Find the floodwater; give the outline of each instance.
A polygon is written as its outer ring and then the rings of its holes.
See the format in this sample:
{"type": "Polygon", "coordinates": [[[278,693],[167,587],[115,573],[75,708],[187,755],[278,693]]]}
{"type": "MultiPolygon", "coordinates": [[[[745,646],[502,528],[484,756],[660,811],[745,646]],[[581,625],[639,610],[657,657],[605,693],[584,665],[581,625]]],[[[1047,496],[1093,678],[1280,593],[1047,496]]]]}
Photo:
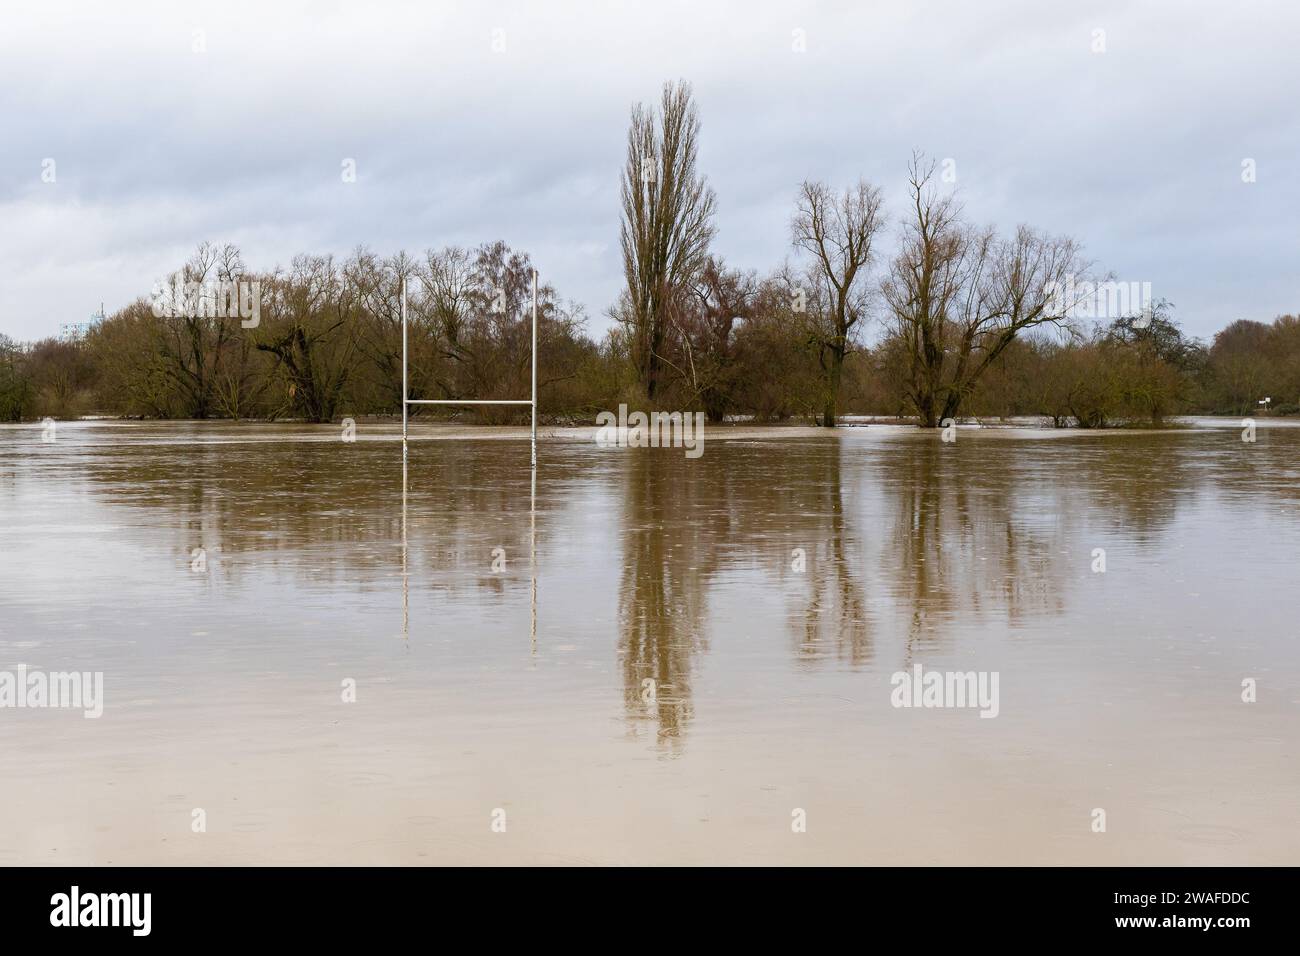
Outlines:
{"type": "Polygon", "coordinates": [[[535,480],[520,430],[417,429],[405,470],[394,427],[362,424],[353,443],[335,427],[63,422],[49,443],[38,426],[0,426],[0,670],[103,672],[102,717],[67,708],[0,708],[0,864],[473,863],[1300,864],[1300,603],[1300,428],[1262,421],[1253,443],[1226,419],[1159,433],[962,428],[953,443],[909,427],[711,430],[699,459],[678,449],[598,448],[591,430],[543,431],[535,480]],[[971,707],[895,707],[892,674],[922,669],[998,675],[996,717],[971,707]]]}

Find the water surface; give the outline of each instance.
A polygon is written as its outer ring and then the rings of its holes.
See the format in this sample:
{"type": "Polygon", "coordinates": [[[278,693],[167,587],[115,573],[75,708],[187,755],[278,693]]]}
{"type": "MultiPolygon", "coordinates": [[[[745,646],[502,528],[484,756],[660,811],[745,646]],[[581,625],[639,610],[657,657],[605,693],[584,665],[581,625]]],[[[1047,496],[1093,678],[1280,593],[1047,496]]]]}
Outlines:
{"type": "Polygon", "coordinates": [[[70,710],[0,709],[0,863],[992,863],[1245,864],[1298,862],[1300,653],[1295,593],[1300,537],[1300,428],[1262,423],[1254,443],[1241,442],[1239,423],[1204,421],[1187,430],[1095,434],[1031,429],[963,429],[953,445],[911,427],[710,432],[700,459],[673,449],[598,449],[588,429],[545,434],[535,478],[518,432],[418,432],[405,465],[392,427],[362,424],[352,444],[334,427],[215,424],[61,423],[51,444],[36,426],[0,426],[0,666],[104,672],[106,705],[97,721],[70,710]],[[999,673],[1000,713],[891,707],[891,674],[922,667],[999,673]],[[1241,701],[1246,678],[1257,681],[1258,701],[1241,701]],[[791,832],[794,810],[806,812],[807,833],[791,832]],[[207,832],[192,832],[194,809],[205,810],[207,832]],[[1106,833],[1092,832],[1096,808],[1106,810],[1106,833]]]}

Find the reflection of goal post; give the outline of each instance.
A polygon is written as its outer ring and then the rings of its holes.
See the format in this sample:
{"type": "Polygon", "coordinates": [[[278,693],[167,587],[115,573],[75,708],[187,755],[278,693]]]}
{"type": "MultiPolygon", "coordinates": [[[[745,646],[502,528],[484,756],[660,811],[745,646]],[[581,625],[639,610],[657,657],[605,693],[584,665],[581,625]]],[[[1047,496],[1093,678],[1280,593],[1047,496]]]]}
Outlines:
{"type": "Polygon", "coordinates": [[[535,468],[537,460],[536,442],[537,438],[537,302],[538,274],[534,269],[532,280],[531,378],[531,398],[527,400],[467,400],[449,399],[445,400],[409,399],[408,367],[407,279],[403,279],[401,293],[403,417],[402,422],[403,450],[405,454],[408,431],[408,407],[414,405],[531,405],[531,462],[535,468]]]}

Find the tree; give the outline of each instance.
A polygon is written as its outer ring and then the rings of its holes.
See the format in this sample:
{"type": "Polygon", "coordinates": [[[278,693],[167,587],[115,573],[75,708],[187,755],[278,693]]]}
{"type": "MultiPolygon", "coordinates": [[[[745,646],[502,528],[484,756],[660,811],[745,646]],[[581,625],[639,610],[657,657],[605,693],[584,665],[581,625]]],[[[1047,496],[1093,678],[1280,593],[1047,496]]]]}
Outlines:
{"type": "Polygon", "coordinates": [[[621,189],[622,203],[621,245],[627,286],[623,306],[615,316],[632,329],[633,357],[646,399],[653,404],[661,388],[665,345],[675,301],[687,292],[702,269],[715,231],[713,220],[716,197],[696,168],[700,123],[688,83],[665,84],[658,113],[638,103],[632,110],[621,189]]]}
{"type": "Polygon", "coordinates": [[[104,409],[127,415],[167,418],[183,415],[175,375],[170,374],[170,364],[164,342],[166,319],[155,315],[147,298],[139,298],[90,329],[85,342],[100,372],[100,401],[104,409]]]}
{"type": "MultiPolygon", "coordinates": [[[[844,360],[850,348],[852,331],[866,314],[868,302],[867,270],[873,259],[873,243],[884,222],[880,190],[861,179],[837,197],[825,183],[805,181],[800,188],[791,227],[794,246],[813,257],[806,274],[813,288],[812,302],[802,302],[824,376],[821,425],[834,428],[844,360]]],[[[807,291],[796,290],[805,300],[809,298],[807,291]]]]}
{"type": "Polygon", "coordinates": [[[891,315],[892,333],[907,354],[907,390],[924,427],[933,427],[955,414],[983,375],[1017,336],[1029,329],[1064,322],[1077,303],[1066,300],[1071,288],[1080,298],[1089,284],[1067,282],[1087,270],[1073,239],[1047,236],[1021,225],[1009,239],[999,239],[992,229],[974,229],[962,221],[960,207],[952,194],[940,194],[932,183],[935,164],[925,165],[918,153],[910,162],[910,209],[900,248],[882,288],[891,315]]]}
{"type": "MultiPolygon", "coordinates": [[[[373,404],[391,412],[400,412],[402,399],[402,338],[401,315],[402,290],[405,283],[412,298],[418,290],[419,282],[408,280],[417,274],[419,264],[402,251],[386,260],[364,248],[358,248],[344,268],[345,280],[354,286],[358,295],[358,317],[360,325],[356,341],[366,375],[364,381],[354,384],[373,404]]],[[[414,380],[428,367],[426,362],[413,357],[408,366],[414,380]]],[[[408,307],[408,318],[415,318],[416,309],[408,307]]]]}
{"type": "Polygon", "coordinates": [[[1239,415],[1253,414],[1260,399],[1269,394],[1272,383],[1277,377],[1273,367],[1275,353],[1268,348],[1272,330],[1264,323],[1243,319],[1230,324],[1215,335],[1209,354],[1211,401],[1215,411],[1239,415]]]}
{"type": "Polygon", "coordinates": [[[429,250],[419,271],[418,293],[408,306],[413,327],[420,333],[411,340],[411,357],[421,356],[419,373],[412,369],[412,394],[445,399],[471,397],[469,375],[474,361],[472,328],[479,301],[473,255],[463,247],[449,246],[436,251],[429,250]]]}
{"type": "Polygon", "coordinates": [[[1122,380],[1123,392],[1127,412],[1137,417],[1159,424],[1168,414],[1191,405],[1193,383],[1205,366],[1206,351],[1199,342],[1186,336],[1171,316],[1172,304],[1162,299],[1155,302],[1139,316],[1126,316],[1113,321],[1105,333],[1106,341],[1125,354],[1128,373],[1122,380]]]}
{"type": "MultiPolygon", "coordinates": [[[[690,292],[672,313],[680,351],[677,361],[678,370],[693,399],[702,402],[709,422],[720,423],[734,403],[738,374],[741,370],[741,342],[736,334],[740,326],[752,319],[758,292],[758,281],[754,274],[728,269],[720,259],[710,256],[690,292]]],[[[752,369],[753,374],[761,374],[760,369],[752,369]]]]}
{"type": "Polygon", "coordinates": [[[338,269],[332,256],[302,256],[295,257],[288,275],[277,275],[263,281],[262,318],[256,337],[256,347],[275,356],[277,373],[285,380],[288,405],[309,422],[321,423],[333,421],[346,385],[356,369],[360,308],[360,288],[347,278],[347,269],[338,269]]]}
{"type": "Polygon", "coordinates": [[[216,391],[221,375],[220,365],[230,343],[238,336],[239,320],[219,313],[217,284],[232,284],[243,280],[244,266],[238,249],[229,243],[218,248],[205,241],[199,245],[194,255],[153,295],[153,312],[159,320],[153,327],[156,333],[154,349],[161,360],[160,369],[174,388],[182,416],[201,419],[209,417],[216,409],[216,391]]]}
{"type": "Polygon", "coordinates": [[[61,417],[74,417],[86,410],[86,402],[98,372],[83,341],[48,339],[33,343],[25,352],[26,373],[35,399],[34,412],[38,415],[51,415],[61,417]]]}
{"type": "Polygon", "coordinates": [[[14,422],[22,420],[30,403],[31,397],[31,384],[26,367],[26,354],[24,349],[7,336],[0,334],[0,422],[14,422]]]}

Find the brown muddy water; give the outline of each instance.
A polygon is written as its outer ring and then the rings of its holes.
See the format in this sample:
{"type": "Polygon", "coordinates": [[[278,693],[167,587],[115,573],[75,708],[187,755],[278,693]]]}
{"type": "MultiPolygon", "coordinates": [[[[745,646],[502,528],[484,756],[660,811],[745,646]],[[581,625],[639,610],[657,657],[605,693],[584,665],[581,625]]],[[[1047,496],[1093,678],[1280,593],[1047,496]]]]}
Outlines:
{"type": "Polygon", "coordinates": [[[911,428],[709,430],[705,450],[598,448],[591,430],[543,431],[535,485],[521,431],[418,430],[409,450],[404,511],[402,451],[393,427],[362,424],[353,443],[335,427],[67,422],[45,443],[41,426],[0,426],[0,671],[103,672],[102,717],[71,708],[0,707],[0,864],[481,863],[1300,864],[1300,601],[1300,428],[1262,421],[1253,444],[1228,420],[1158,433],[962,428],[953,444],[911,428]],[[997,674],[996,717],[971,707],[896,707],[895,672],[997,674]]]}

